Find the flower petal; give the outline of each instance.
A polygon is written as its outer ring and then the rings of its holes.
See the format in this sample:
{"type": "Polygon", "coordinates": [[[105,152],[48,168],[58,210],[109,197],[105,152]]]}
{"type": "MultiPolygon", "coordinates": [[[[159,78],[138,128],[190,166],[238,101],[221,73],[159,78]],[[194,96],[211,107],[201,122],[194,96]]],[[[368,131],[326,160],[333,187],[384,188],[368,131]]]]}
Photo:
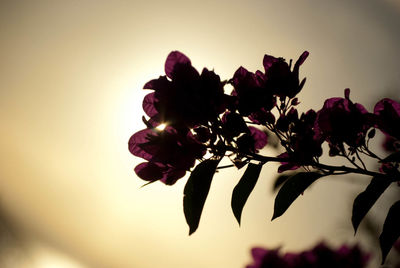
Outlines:
{"type": "Polygon", "coordinates": [[[140,145],[145,143],[148,142],[148,135],[153,132],[152,131],[151,129],[144,129],[140,131],[139,131],[132,135],[128,142],[129,150],[133,155],[143,158],[147,160],[151,160],[153,156],[149,153],[143,150],[140,146],[140,145]]]}
{"type": "Polygon", "coordinates": [[[265,54],[263,60],[263,64],[265,71],[266,74],[268,70],[272,65],[272,64],[278,61],[279,59],[272,56],[266,54],[266,56],[265,54]]]}
{"type": "Polygon", "coordinates": [[[261,149],[266,146],[268,141],[268,137],[265,132],[262,131],[254,127],[248,126],[250,127],[248,127],[254,140],[254,148],[257,149],[261,149]]]}
{"type": "Polygon", "coordinates": [[[147,94],[143,100],[143,101],[142,105],[143,109],[148,116],[151,117],[156,116],[154,115],[158,114],[158,113],[154,105],[155,99],[155,93],[154,92],[147,94]]]}
{"type": "Polygon", "coordinates": [[[160,166],[154,163],[150,162],[145,162],[136,166],[134,170],[137,175],[142,179],[148,181],[155,181],[161,179],[163,176],[162,170],[160,166]]]}
{"type": "Polygon", "coordinates": [[[168,77],[172,79],[172,76],[174,68],[177,63],[187,64],[191,64],[190,59],[182,53],[178,51],[172,51],[168,56],[165,63],[165,72],[168,77]]]}

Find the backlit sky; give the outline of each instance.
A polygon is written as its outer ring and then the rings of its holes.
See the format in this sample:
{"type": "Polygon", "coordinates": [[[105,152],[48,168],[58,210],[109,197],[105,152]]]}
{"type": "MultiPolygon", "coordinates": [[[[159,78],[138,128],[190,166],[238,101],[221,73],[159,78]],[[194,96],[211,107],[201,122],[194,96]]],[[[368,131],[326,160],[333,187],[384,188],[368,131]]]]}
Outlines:
{"type": "Polygon", "coordinates": [[[256,245],[295,250],[309,247],[323,238],[335,245],[353,240],[350,221],[351,199],[359,186],[331,180],[317,184],[308,191],[280,218],[271,223],[274,196],[271,192],[271,181],[277,166],[264,166],[262,176],[244,209],[241,228],[237,225],[230,208],[230,196],[241,172],[223,170],[215,177],[203,214],[198,231],[189,238],[182,207],[182,196],[186,177],[171,188],[158,182],[140,189],[143,181],[136,177],[133,168],[141,160],[130,155],[127,148],[128,139],[134,132],[143,128],[141,102],[145,92],[141,89],[147,81],[163,74],[164,61],[170,51],[178,50],[186,54],[198,70],[208,67],[227,80],[241,64],[252,72],[262,68],[262,58],[265,53],[295,59],[306,49],[311,53],[301,70],[301,75],[307,77],[306,85],[299,97],[302,102],[299,110],[320,109],[325,98],[343,95],[344,88],[351,87],[351,98],[371,109],[377,96],[399,93],[400,25],[400,3],[395,1],[178,1],[4,1],[0,2],[0,209],[7,227],[15,234],[16,254],[1,256],[0,262],[10,267],[61,268],[133,267],[150,268],[189,267],[193,268],[216,267],[242,267],[250,261],[249,249],[256,245]]]}

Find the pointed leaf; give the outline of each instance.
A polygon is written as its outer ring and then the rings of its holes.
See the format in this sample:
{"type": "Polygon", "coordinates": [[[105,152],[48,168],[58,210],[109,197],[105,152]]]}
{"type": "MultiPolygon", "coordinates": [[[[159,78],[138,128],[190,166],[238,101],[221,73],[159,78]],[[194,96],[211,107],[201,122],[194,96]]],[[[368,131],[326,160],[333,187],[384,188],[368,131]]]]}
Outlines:
{"type": "Polygon", "coordinates": [[[396,152],[395,152],[391,154],[382,160],[382,162],[400,162],[400,151],[396,152]]]}
{"type": "Polygon", "coordinates": [[[232,194],[231,205],[234,215],[240,225],[242,211],[245,204],[250,194],[254,188],[256,184],[260,174],[262,168],[262,164],[255,164],[249,163],[247,168],[245,172],[238,183],[235,187],[232,194]]]}
{"type": "Polygon", "coordinates": [[[291,172],[293,173],[287,173],[278,175],[275,179],[273,186],[273,192],[275,192],[279,189],[282,184],[286,182],[289,178],[295,174],[297,173],[295,172],[291,172]]]}
{"type": "Polygon", "coordinates": [[[300,194],[301,194],[315,181],[325,175],[313,172],[300,172],[290,177],[281,188],[278,193],[275,199],[274,209],[274,213],[272,219],[273,220],[283,214],[300,194]]]}
{"type": "Polygon", "coordinates": [[[217,167],[219,160],[210,160],[210,159],[202,162],[195,167],[190,176],[185,186],[184,191],[184,196],[183,200],[184,212],[187,223],[190,229],[189,231],[189,235],[195,232],[198,227],[201,215],[211,184],[212,179],[217,167]]]}
{"type": "Polygon", "coordinates": [[[352,218],[352,222],[355,233],[361,221],[382,194],[389,186],[392,182],[384,178],[378,177],[373,177],[370,183],[367,187],[364,192],[360,193],[355,199],[353,205],[352,218]]]}
{"type": "Polygon", "coordinates": [[[389,210],[388,214],[386,218],[383,226],[383,230],[379,238],[382,255],[382,264],[384,263],[387,255],[395,242],[399,239],[400,235],[400,201],[396,201],[389,210]]]}

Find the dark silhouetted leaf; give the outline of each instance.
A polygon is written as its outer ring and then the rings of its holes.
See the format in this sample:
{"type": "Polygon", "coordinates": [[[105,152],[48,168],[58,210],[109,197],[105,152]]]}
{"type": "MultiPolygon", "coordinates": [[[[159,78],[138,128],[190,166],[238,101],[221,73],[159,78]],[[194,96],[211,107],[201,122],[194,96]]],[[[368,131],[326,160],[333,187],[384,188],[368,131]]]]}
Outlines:
{"type": "Polygon", "coordinates": [[[275,181],[273,185],[273,192],[275,192],[279,189],[282,184],[286,182],[288,178],[289,178],[295,174],[297,173],[295,172],[291,173],[287,173],[278,175],[275,179],[275,181]]]}
{"type": "Polygon", "coordinates": [[[300,194],[301,194],[315,181],[324,175],[318,173],[312,172],[300,172],[290,177],[281,188],[278,193],[275,199],[274,209],[274,213],[272,219],[273,220],[278,217],[282,215],[300,194]]]}
{"type": "Polygon", "coordinates": [[[382,160],[382,162],[400,162],[400,151],[393,153],[382,160]]]}
{"type": "Polygon", "coordinates": [[[236,219],[240,225],[241,216],[243,208],[250,194],[254,188],[256,184],[262,168],[262,164],[255,164],[249,163],[247,168],[245,172],[238,183],[235,187],[232,194],[231,206],[236,219]]]}
{"type": "Polygon", "coordinates": [[[360,223],[364,217],[382,194],[389,186],[392,182],[384,178],[377,177],[373,177],[370,183],[367,187],[364,192],[360,193],[355,199],[353,205],[352,218],[352,222],[355,233],[360,223]]]}
{"type": "Polygon", "coordinates": [[[187,223],[190,229],[189,231],[189,235],[195,232],[198,227],[201,215],[211,184],[212,179],[217,167],[219,160],[205,160],[196,166],[192,172],[185,186],[184,191],[184,196],[183,200],[184,212],[187,223]]]}
{"type": "Polygon", "coordinates": [[[400,236],[400,201],[396,201],[389,210],[388,214],[386,218],[383,226],[383,230],[379,238],[382,255],[382,265],[385,261],[386,257],[393,245],[397,240],[400,236]]]}

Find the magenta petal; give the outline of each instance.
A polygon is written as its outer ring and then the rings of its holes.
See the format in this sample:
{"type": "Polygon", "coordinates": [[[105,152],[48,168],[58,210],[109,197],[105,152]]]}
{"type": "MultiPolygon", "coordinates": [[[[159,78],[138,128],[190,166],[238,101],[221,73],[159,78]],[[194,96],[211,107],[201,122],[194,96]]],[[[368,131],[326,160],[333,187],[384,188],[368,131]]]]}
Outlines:
{"type": "Polygon", "coordinates": [[[161,76],[157,79],[155,79],[151,80],[144,85],[143,89],[147,89],[158,90],[165,90],[169,88],[170,86],[170,82],[167,78],[166,76],[161,76]]]}
{"type": "Polygon", "coordinates": [[[162,170],[161,167],[153,163],[149,162],[145,162],[136,166],[134,170],[137,175],[142,179],[148,181],[153,181],[161,179],[163,176],[162,170]]]}
{"type": "Polygon", "coordinates": [[[166,172],[161,180],[161,181],[167,185],[171,185],[175,184],[177,180],[183,177],[186,173],[186,171],[185,170],[171,169],[166,172]]]}
{"type": "Polygon", "coordinates": [[[159,79],[153,79],[149,81],[143,86],[143,89],[154,89],[154,85],[157,81],[159,79]]]}
{"type": "Polygon", "coordinates": [[[191,64],[190,59],[179,51],[172,51],[168,56],[165,63],[165,72],[168,77],[172,79],[172,75],[174,68],[177,63],[190,64],[191,64]]]}
{"type": "Polygon", "coordinates": [[[145,159],[148,160],[152,159],[153,156],[145,151],[141,148],[140,149],[140,145],[148,142],[148,135],[153,131],[149,129],[144,129],[140,131],[139,131],[132,135],[130,139],[129,138],[128,147],[130,152],[134,155],[145,159]]]}
{"type": "Polygon", "coordinates": [[[261,259],[265,256],[264,255],[269,251],[263,248],[257,247],[251,249],[251,253],[252,257],[256,260],[261,259]]]}
{"type": "Polygon", "coordinates": [[[237,87],[242,80],[246,77],[249,72],[248,70],[241,66],[241,67],[238,68],[234,74],[233,77],[232,82],[233,80],[233,86],[236,87],[237,87]]]}
{"type": "Polygon", "coordinates": [[[278,168],[278,173],[281,173],[288,170],[295,170],[299,168],[300,168],[300,166],[296,164],[290,163],[282,163],[278,168]]]}
{"type": "Polygon", "coordinates": [[[148,116],[151,117],[156,116],[154,115],[158,114],[158,113],[154,105],[155,99],[155,93],[154,92],[147,94],[143,100],[143,101],[142,105],[143,109],[148,116]]]}
{"type": "Polygon", "coordinates": [[[367,114],[368,112],[364,106],[358,103],[355,103],[355,106],[358,111],[362,114],[367,114]]]}
{"type": "Polygon", "coordinates": [[[400,118],[400,103],[397,102],[393,100],[388,98],[384,98],[377,103],[374,108],[374,113],[378,115],[381,114],[379,113],[385,109],[385,105],[391,106],[393,109],[397,114],[400,118]]]}
{"type": "Polygon", "coordinates": [[[266,54],[266,56],[265,54],[263,60],[263,64],[265,71],[266,74],[267,72],[267,71],[272,65],[274,63],[278,61],[278,58],[276,58],[272,56],[266,54]]]}
{"type": "Polygon", "coordinates": [[[254,145],[255,149],[262,149],[266,144],[267,146],[268,139],[267,134],[262,131],[254,127],[249,126],[249,129],[253,138],[255,142],[254,145]]]}

